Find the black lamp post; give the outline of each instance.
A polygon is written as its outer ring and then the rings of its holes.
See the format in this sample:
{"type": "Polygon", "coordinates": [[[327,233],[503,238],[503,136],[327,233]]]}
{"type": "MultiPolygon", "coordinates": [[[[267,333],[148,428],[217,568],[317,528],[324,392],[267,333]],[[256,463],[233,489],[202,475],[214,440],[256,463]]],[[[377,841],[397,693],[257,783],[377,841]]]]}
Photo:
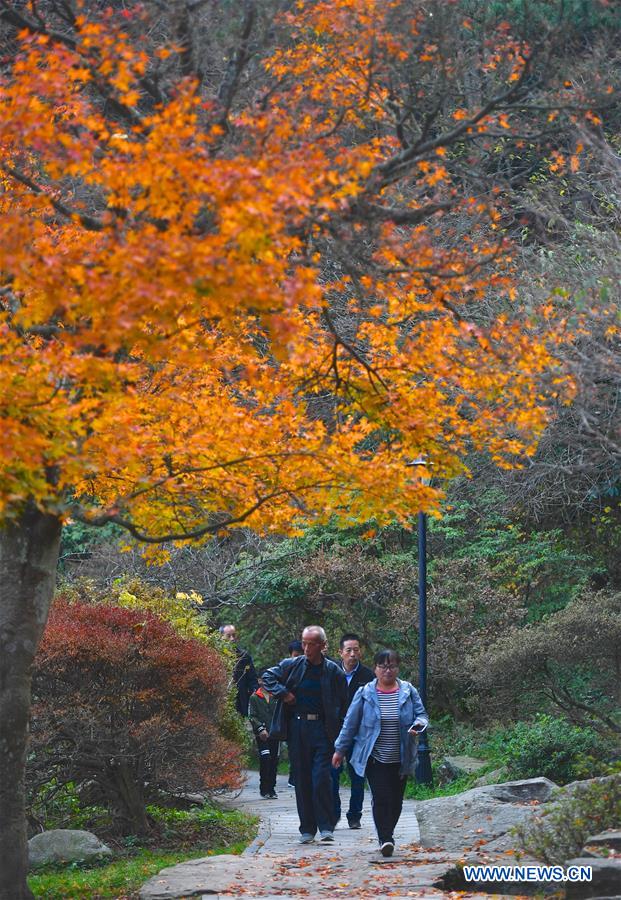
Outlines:
{"type": "MultiPolygon", "coordinates": [[[[418,561],[419,583],[419,691],[423,704],[427,710],[427,515],[421,511],[418,515],[418,561]]],[[[418,754],[416,769],[416,781],[421,784],[432,785],[433,779],[427,730],[425,729],[419,737],[418,754]]],[[[411,462],[412,467],[429,465],[423,457],[411,462]]]]}
{"type": "MultiPolygon", "coordinates": [[[[427,710],[427,560],[426,538],[427,526],[427,518],[425,513],[419,512],[418,517],[419,595],[419,691],[423,704],[427,710]]],[[[418,783],[429,785],[433,783],[427,728],[419,736],[418,754],[416,768],[416,779],[418,783]]]]}

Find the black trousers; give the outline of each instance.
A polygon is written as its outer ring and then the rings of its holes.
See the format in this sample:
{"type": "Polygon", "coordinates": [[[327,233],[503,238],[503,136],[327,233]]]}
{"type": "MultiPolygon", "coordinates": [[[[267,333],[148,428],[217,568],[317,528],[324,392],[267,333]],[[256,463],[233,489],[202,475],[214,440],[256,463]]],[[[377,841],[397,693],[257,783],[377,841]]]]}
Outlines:
{"type": "Polygon", "coordinates": [[[366,773],[372,796],[372,813],[380,844],[390,840],[394,843],[394,831],[401,814],[404,794],[407,778],[400,775],[400,763],[381,763],[371,757],[367,762],[366,773]]]}
{"type": "Polygon", "coordinates": [[[260,764],[260,795],[269,794],[275,790],[279,753],[279,741],[270,737],[266,742],[256,738],[260,764]]]}
{"type": "Polygon", "coordinates": [[[295,779],[296,802],[300,821],[300,834],[316,834],[316,832],[333,832],[335,823],[332,790],[331,761],[333,753],[333,745],[327,736],[324,723],[320,721],[298,719],[294,717],[290,723],[289,746],[293,763],[295,779]]]}

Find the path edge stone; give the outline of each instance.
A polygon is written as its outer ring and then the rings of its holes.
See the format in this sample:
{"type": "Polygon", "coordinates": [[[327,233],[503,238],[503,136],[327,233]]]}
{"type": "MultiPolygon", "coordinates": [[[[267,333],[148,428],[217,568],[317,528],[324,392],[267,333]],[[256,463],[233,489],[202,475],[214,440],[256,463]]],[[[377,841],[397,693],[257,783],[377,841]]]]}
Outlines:
{"type": "Polygon", "coordinates": [[[253,840],[244,850],[240,855],[242,857],[256,855],[261,849],[272,834],[271,820],[271,816],[259,816],[259,823],[257,833],[253,840]]]}

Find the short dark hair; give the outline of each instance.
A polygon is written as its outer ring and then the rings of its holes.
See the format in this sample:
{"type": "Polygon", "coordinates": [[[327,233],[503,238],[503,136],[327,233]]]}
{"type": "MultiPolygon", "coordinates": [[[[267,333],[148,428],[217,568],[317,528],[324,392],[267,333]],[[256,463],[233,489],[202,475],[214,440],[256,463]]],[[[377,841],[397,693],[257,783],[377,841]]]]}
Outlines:
{"type": "Polygon", "coordinates": [[[359,635],[352,632],[348,633],[344,633],[340,639],[339,645],[340,649],[343,649],[344,643],[348,641],[354,640],[361,644],[361,641],[359,635]]]}
{"type": "Polygon", "coordinates": [[[375,654],[374,661],[375,666],[393,662],[400,666],[401,660],[400,655],[397,651],[390,649],[382,649],[375,654]]]}
{"type": "Polygon", "coordinates": [[[299,640],[294,640],[289,643],[288,648],[288,652],[291,653],[295,651],[299,651],[302,652],[303,650],[302,642],[299,640]]]}

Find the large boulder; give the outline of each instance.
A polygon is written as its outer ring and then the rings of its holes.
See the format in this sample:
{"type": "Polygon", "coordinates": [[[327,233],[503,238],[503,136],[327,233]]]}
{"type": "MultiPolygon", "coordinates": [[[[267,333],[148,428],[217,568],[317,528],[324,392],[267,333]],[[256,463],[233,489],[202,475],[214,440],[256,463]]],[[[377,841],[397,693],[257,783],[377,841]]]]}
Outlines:
{"type": "Polygon", "coordinates": [[[445,756],[439,767],[438,772],[439,779],[442,784],[447,784],[463,776],[475,774],[490,764],[484,760],[464,755],[456,756],[445,756]]]}
{"type": "Polygon", "coordinates": [[[603,859],[588,857],[581,857],[568,860],[565,864],[566,868],[571,867],[591,867],[592,877],[591,882],[569,882],[565,884],[567,900],[578,900],[578,898],[617,898],[621,896],[621,860],[617,858],[603,859]]]}
{"type": "Polygon", "coordinates": [[[478,786],[499,784],[507,780],[508,780],[508,768],[503,766],[485,773],[474,781],[473,787],[478,787],[478,786]]]}
{"type": "Polygon", "coordinates": [[[588,849],[592,853],[597,856],[608,856],[610,851],[621,852],[621,830],[608,830],[589,837],[586,840],[584,849],[588,849]]]}
{"type": "Polygon", "coordinates": [[[535,813],[539,804],[548,800],[557,785],[545,778],[535,778],[527,780],[477,787],[456,795],[417,802],[416,809],[421,835],[421,845],[429,847],[442,847],[448,851],[462,852],[467,848],[473,848],[493,841],[495,851],[503,851],[513,846],[513,840],[509,832],[516,826],[521,824],[535,813]]]}
{"type": "Polygon", "coordinates": [[[86,861],[111,856],[113,852],[93,834],[84,830],[54,829],[36,835],[28,841],[29,862],[32,869],[55,863],[86,861]]]}

